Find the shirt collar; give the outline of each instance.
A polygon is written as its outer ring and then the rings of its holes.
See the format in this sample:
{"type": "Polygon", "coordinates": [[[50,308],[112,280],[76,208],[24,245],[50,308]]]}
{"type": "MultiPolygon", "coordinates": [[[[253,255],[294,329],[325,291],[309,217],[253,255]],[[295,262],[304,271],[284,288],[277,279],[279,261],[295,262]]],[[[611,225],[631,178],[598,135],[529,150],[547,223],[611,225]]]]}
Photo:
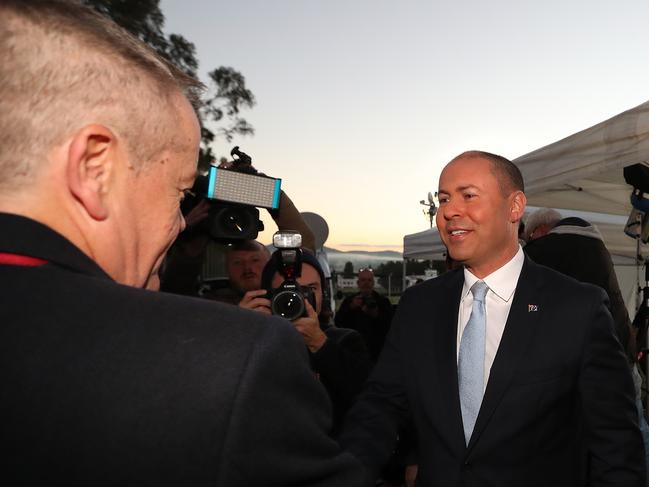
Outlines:
{"type": "MultiPolygon", "coordinates": [[[[499,297],[503,302],[508,302],[513,295],[524,263],[524,254],[520,245],[518,250],[513,258],[504,265],[489,275],[482,279],[493,293],[499,297]]],[[[464,270],[464,284],[462,294],[462,300],[466,297],[474,283],[480,280],[465,267],[464,270]]]]}

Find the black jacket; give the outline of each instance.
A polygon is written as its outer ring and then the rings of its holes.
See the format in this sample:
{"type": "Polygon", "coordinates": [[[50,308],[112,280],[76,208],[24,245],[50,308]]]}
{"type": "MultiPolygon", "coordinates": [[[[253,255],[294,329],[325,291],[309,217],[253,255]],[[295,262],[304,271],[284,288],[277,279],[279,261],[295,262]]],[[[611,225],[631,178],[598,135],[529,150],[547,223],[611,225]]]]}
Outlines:
{"type": "Polygon", "coordinates": [[[40,257],[49,263],[34,267],[0,265],[0,405],[0,434],[6,451],[0,458],[2,477],[8,485],[151,485],[282,486],[291,485],[346,486],[357,484],[357,463],[327,436],[331,420],[327,396],[312,374],[302,340],[288,322],[216,303],[118,285],[91,260],[62,236],[31,220],[0,213],[0,252],[40,257]]]}
{"type": "Polygon", "coordinates": [[[634,359],[635,353],[635,347],[631,338],[631,324],[625,304],[619,286],[611,257],[603,242],[600,234],[594,227],[583,219],[572,217],[561,220],[551,232],[528,243],[524,248],[525,253],[534,261],[539,264],[544,265],[580,281],[597,285],[607,293],[609,300],[609,308],[613,318],[616,334],[630,359],[634,359]]]}
{"type": "Polygon", "coordinates": [[[366,347],[360,334],[353,330],[335,327],[329,324],[320,325],[327,337],[325,344],[316,352],[310,354],[312,367],[327,391],[332,402],[334,419],[332,433],[336,433],[341,425],[343,417],[360,391],[368,375],[370,367],[370,360],[366,347]]]}
{"type": "Polygon", "coordinates": [[[344,299],[339,308],[335,316],[335,323],[337,327],[352,329],[358,331],[364,340],[370,355],[372,362],[376,361],[382,349],[389,329],[392,317],[392,306],[389,300],[375,291],[372,291],[368,306],[376,308],[378,316],[374,317],[366,313],[361,309],[351,309],[350,304],[355,296],[350,296],[344,299]]]}

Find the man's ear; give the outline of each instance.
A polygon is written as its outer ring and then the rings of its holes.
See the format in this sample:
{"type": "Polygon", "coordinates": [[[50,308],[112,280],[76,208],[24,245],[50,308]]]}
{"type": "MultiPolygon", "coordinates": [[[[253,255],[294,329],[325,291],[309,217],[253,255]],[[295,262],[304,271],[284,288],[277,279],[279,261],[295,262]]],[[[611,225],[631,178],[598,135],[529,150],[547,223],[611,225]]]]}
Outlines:
{"type": "Polygon", "coordinates": [[[66,172],[68,188],[77,201],[83,206],[90,217],[99,221],[105,220],[108,216],[108,210],[105,199],[111,174],[114,169],[116,145],[117,140],[113,132],[103,125],[92,124],[83,128],[75,135],[69,147],[66,172]]]}
{"type": "Polygon", "coordinates": [[[510,206],[511,210],[511,218],[510,216],[512,222],[518,222],[523,218],[526,205],[527,202],[525,194],[521,191],[516,191],[510,196],[511,202],[510,206]]]}

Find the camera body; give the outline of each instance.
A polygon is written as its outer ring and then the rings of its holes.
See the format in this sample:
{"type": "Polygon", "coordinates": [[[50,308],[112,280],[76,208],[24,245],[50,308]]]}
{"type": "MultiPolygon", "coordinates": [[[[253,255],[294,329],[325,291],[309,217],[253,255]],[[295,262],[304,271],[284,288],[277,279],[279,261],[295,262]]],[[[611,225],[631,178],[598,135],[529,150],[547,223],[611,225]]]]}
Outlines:
{"type": "Polygon", "coordinates": [[[233,160],[228,169],[211,165],[206,175],[198,176],[192,190],[197,196],[191,200],[187,199],[182,208],[184,215],[202,200],[207,200],[210,206],[207,218],[197,226],[197,230],[204,232],[214,240],[228,242],[240,240],[253,240],[264,227],[259,217],[259,208],[278,209],[281,190],[281,179],[269,177],[258,173],[252,165],[250,156],[240,151],[238,146],[232,149],[233,160]]]}
{"type": "Polygon", "coordinates": [[[271,302],[271,308],[272,314],[281,316],[291,321],[307,316],[307,312],[305,302],[308,301],[314,309],[316,305],[315,297],[311,289],[305,286],[301,286],[295,280],[287,279],[277,288],[269,290],[269,298],[271,302]]]}
{"type": "Polygon", "coordinates": [[[364,306],[365,306],[369,309],[374,309],[378,307],[378,304],[376,300],[372,295],[368,296],[361,295],[362,302],[364,306]]]}
{"type": "Polygon", "coordinates": [[[301,236],[298,232],[285,231],[274,233],[273,244],[277,249],[270,258],[276,260],[278,271],[284,279],[279,287],[268,289],[268,296],[271,302],[271,310],[272,314],[281,316],[291,321],[308,315],[305,302],[308,301],[315,310],[316,306],[315,295],[311,289],[298,283],[297,278],[301,276],[302,263],[301,236]]]}

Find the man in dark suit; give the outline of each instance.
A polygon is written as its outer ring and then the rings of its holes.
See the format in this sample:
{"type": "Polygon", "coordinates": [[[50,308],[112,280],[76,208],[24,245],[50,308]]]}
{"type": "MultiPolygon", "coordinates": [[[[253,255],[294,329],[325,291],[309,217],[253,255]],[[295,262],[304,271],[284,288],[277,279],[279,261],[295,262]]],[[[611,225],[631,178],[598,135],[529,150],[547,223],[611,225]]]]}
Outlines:
{"type": "Polygon", "coordinates": [[[562,219],[560,214],[554,209],[542,208],[529,215],[526,223],[527,243],[524,248],[524,253],[537,263],[551,268],[580,281],[597,285],[606,292],[617,338],[623,346],[631,363],[636,362],[636,354],[629,316],[618,282],[611,256],[597,227],[578,217],[569,217],[562,219]]]}
{"type": "Polygon", "coordinates": [[[152,51],[104,17],[73,2],[4,0],[0,4],[0,305],[0,433],[5,449],[0,461],[3,479],[7,485],[131,485],[308,486],[355,485],[361,473],[357,462],[326,435],[331,423],[331,409],[325,392],[312,375],[303,341],[289,323],[229,306],[151,291],[163,256],[185,223],[178,209],[184,191],[193,185],[200,130],[188,98],[198,83],[158,58],[152,51]]]}
{"type": "Polygon", "coordinates": [[[493,154],[474,151],[460,155],[445,167],[440,177],[437,225],[452,258],[465,266],[408,290],[403,296],[383,352],[365,390],[347,418],[341,442],[365,464],[372,479],[391,451],[399,426],[410,416],[417,428],[419,469],[417,486],[545,486],[607,485],[642,486],[645,478],[644,453],[634,406],[633,385],[622,349],[616,338],[603,291],[593,286],[580,283],[524,258],[516,234],[526,203],[520,171],[509,161],[493,154]]]}

